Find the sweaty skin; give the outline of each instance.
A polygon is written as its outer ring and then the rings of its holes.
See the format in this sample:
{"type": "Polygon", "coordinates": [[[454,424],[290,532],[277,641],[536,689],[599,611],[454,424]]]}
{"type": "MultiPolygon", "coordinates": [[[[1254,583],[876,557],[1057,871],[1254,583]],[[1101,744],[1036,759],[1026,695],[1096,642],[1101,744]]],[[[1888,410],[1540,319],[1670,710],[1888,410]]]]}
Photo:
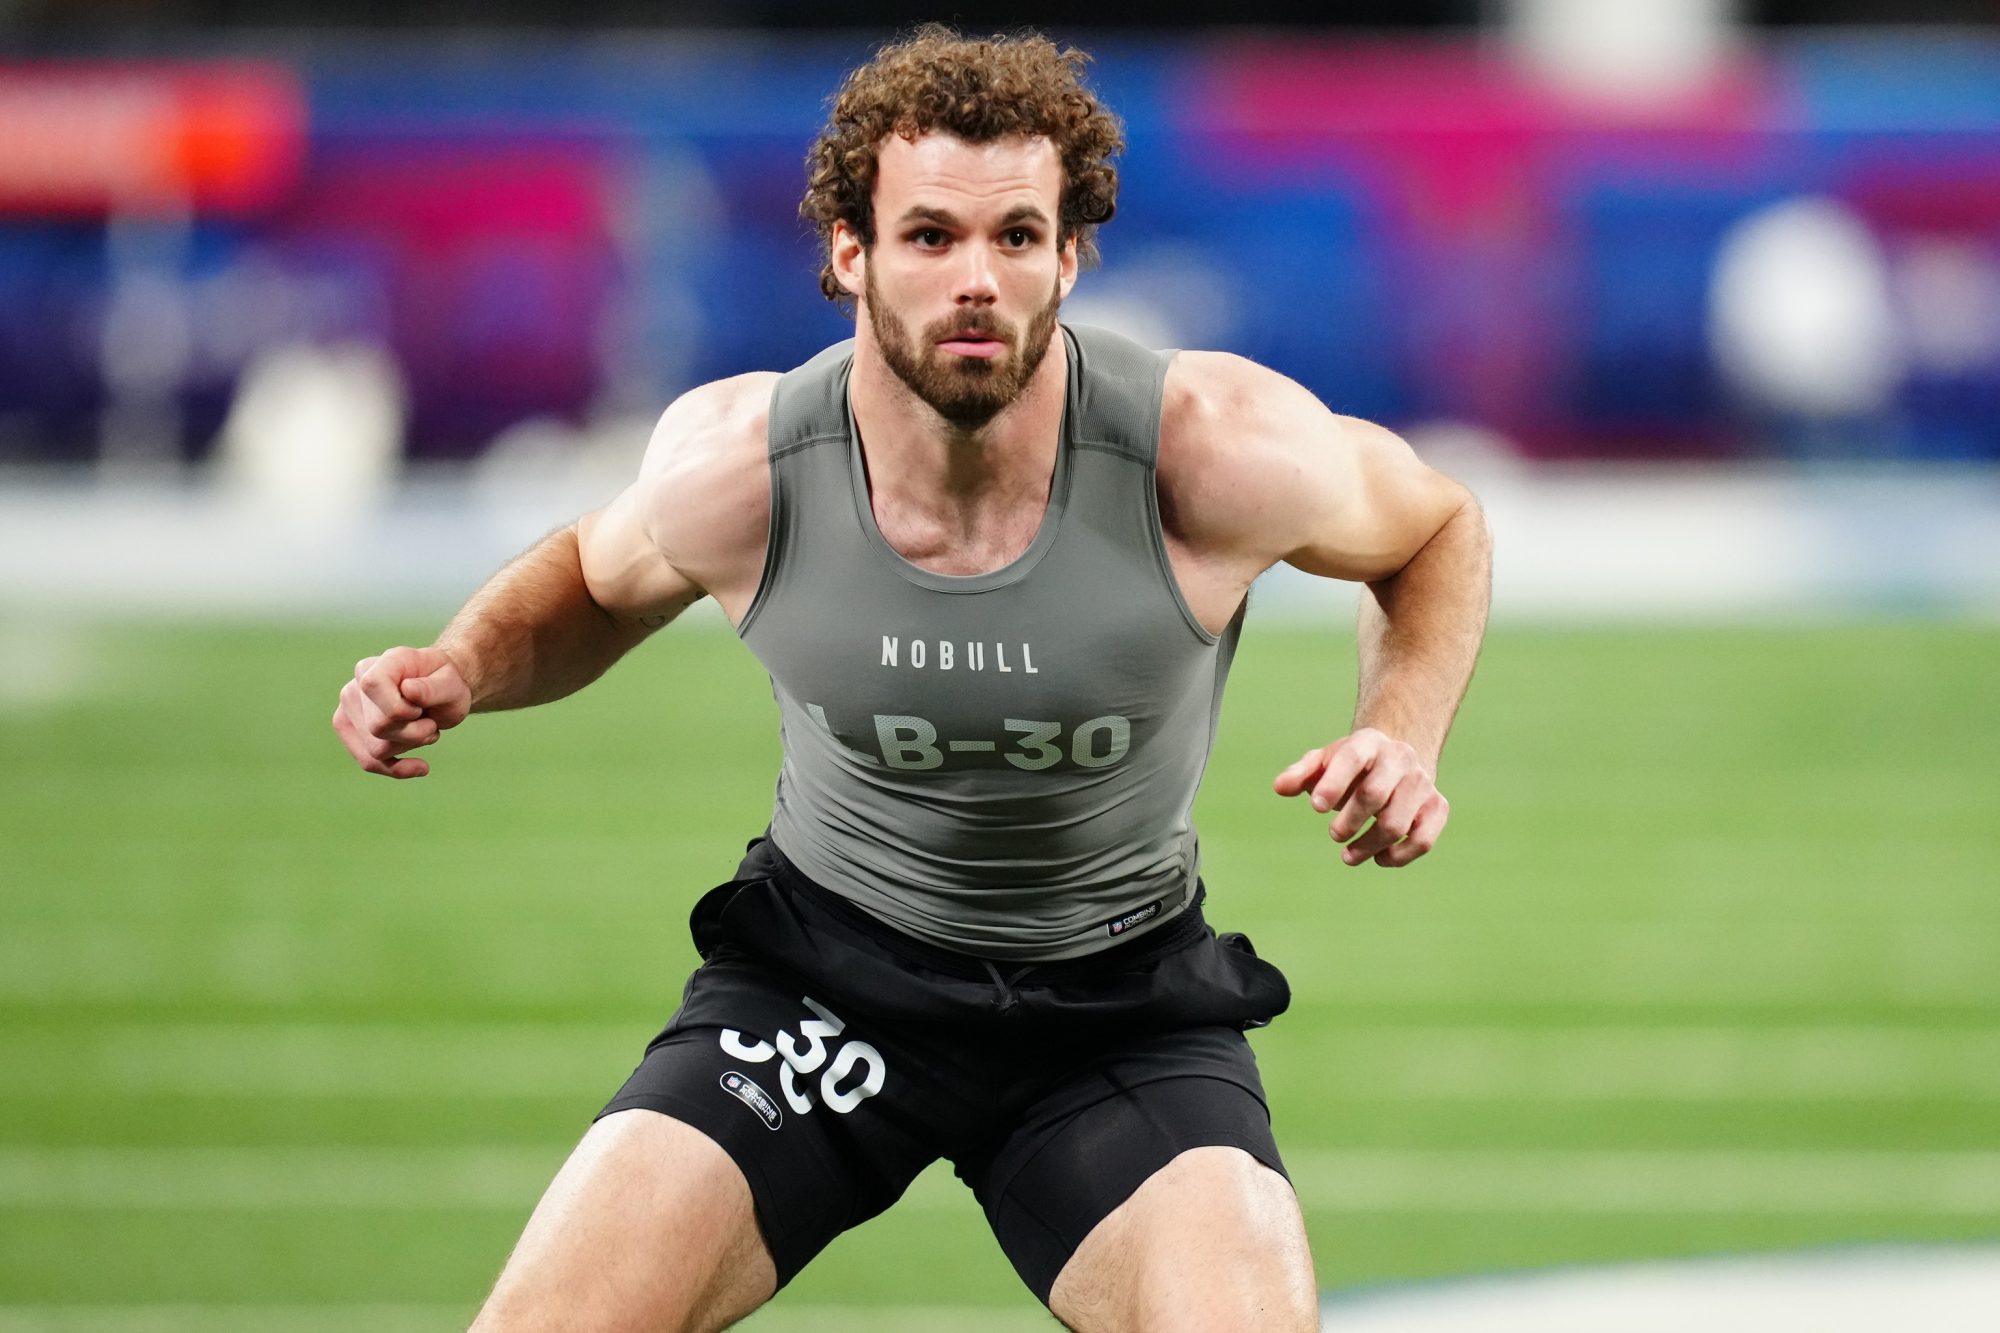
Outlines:
{"type": "MultiPolygon", "coordinates": [[[[1440,753],[1478,652],[1489,592],[1490,541],[1478,505],[1461,485],[1424,465],[1393,432],[1330,412],[1294,381],[1232,354],[1182,352],[1167,373],[1157,469],[1162,519],[1172,569],[1193,612],[1213,633],[1228,624],[1257,575],[1281,561],[1317,575],[1364,583],[1358,699],[1351,732],[1310,749],[1274,778],[1274,790],[1334,815],[1328,827],[1347,864],[1407,865],[1434,847],[1450,810],[1434,781],[1440,753]]],[[[1007,564],[1031,543],[1046,508],[1067,370],[1060,355],[1033,360],[1031,342],[1077,279],[1076,245],[1056,235],[1061,163],[1046,140],[1022,137],[978,144],[934,134],[884,142],[876,188],[877,237],[871,247],[840,223],[831,246],[835,276],[858,303],[851,403],[864,444],[879,531],[907,561],[938,573],[975,574],[1007,564]],[[1019,393],[986,419],[954,395],[1011,374],[1019,393]]],[[[765,428],[774,374],[754,373],[701,386],[669,406],[654,432],[636,481],[608,505],[555,534],[494,576],[428,649],[397,648],[359,663],[334,716],[334,729],[365,770],[399,778],[425,776],[429,763],[409,755],[473,712],[528,705],[570,694],[700,597],[711,596],[734,624],[747,612],[762,573],[770,504],[765,428]]]]}

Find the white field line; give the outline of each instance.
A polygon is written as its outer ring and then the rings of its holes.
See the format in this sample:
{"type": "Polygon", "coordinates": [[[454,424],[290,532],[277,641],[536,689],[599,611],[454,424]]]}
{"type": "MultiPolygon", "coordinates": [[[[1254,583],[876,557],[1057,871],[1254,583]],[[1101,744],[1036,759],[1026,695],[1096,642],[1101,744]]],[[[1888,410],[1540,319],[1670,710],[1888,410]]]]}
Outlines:
{"type": "MultiPolygon", "coordinates": [[[[2000,1253],[1973,1247],[1898,1247],[1785,1255],[1632,1264],[1416,1283],[1330,1295],[1321,1305],[1324,1333],[1670,1333],[1770,1333],[1804,1329],[1822,1333],[1988,1333],[2000,1301],[2000,1253]]],[[[0,1305],[0,1333],[451,1333],[468,1323],[471,1308],[452,1304],[260,1305],[0,1305]]],[[[1025,1298],[1015,1307],[793,1305],[782,1297],[743,1325],[757,1333],[1040,1333],[1051,1322],[1025,1298]]]]}
{"type": "MultiPolygon", "coordinates": [[[[1287,1061],[1308,1060],[1327,1070],[1347,1097],[1434,1100],[1730,1102],[1783,1100],[1900,1101],[1943,1098],[2000,1102],[2000,1028],[1941,1029],[1868,1025],[1789,1028],[1594,1025],[1566,1028],[1342,1026],[1286,1050],[1287,1061]]],[[[278,1025],[230,1024],[130,1024],[86,1030],[18,1025],[0,1035],[0,1069],[11,1071],[0,1100],[10,1096],[153,1095],[388,1098],[609,1097],[652,1035],[650,1026],[591,1024],[278,1025]]]]}
{"type": "Polygon", "coordinates": [[[1355,1213],[1390,1212],[1625,1214],[1831,1215],[1857,1213],[1901,1213],[1947,1216],[2000,1216],[2000,1151],[1925,1151],[1555,1150],[1313,1150],[1286,1155],[1302,1204],[1309,1209],[1355,1213]]]}
{"type": "MultiPolygon", "coordinates": [[[[2000,930],[1967,922],[1703,921],[1434,922],[1419,926],[1359,923],[1318,946],[1312,960],[1316,991],[1333,1003],[1553,1003],[1617,1007],[1700,1004],[1892,1003],[1908,1006],[1961,1006],[2000,1003],[2000,930]]],[[[0,1000],[45,1005],[82,1001],[158,1001],[186,995],[265,1002],[275,996],[304,999],[330,993],[377,965],[360,938],[346,952],[307,924],[245,923],[159,932],[135,931],[115,921],[19,922],[0,935],[0,1000]]]]}
{"type": "Polygon", "coordinates": [[[1976,1247],[1896,1248],[1636,1264],[1412,1284],[1369,1292],[1336,1293],[1321,1303],[1324,1333],[1674,1333],[1793,1333],[1992,1333],[2000,1306],[2000,1251],[1976,1247]]]}
{"type": "Polygon", "coordinates": [[[344,1147],[340,1148],[0,1148],[0,1208],[231,1211],[346,1209],[378,1210],[487,1209],[527,1213],[563,1161],[564,1151],[507,1147],[413,1148],[344,1147]]]}
{"type": "Polygon", "coordinates": [[[1645,1026],[1513,1029],[1497,1027],[1341,1027],[1313,1038],[1306,1050],[1287,1049],[1288,1060],[1303,1056],[1330,1072],[1345,1097],[1434,1100],[1735,1102],[1796,1099],[1819,1101],[1900,1101],[1944,1098],[2000,1102],[2000,1030],[1855,1026],[1796,1028],[1645,1026]]]}
{"type": "MultiPolygon", "coordinates": [[[[1887,1213],[2000,1219],[2000,1151],[1428,1150],[1294,1150],[1286,1162],[1307,1209],[1348,1213],[1409,1212],[1812,1216],[1887,1213]]],[[[482,1209],[526,1214],[561,1161],[561,1150],[494,1148],[138,1149],[0,1149],[0,1209],[225,1211],[482,1209]]],[[[968,1193],[940,1167],[917,1180],[904,1205],[913,1210],[977,1212],[968,1193]]]]}
{"type": "Polygon", "coordinates": [[[72,1028],[14,1029],[0,1034],[0,1067],[14,1071],[14,1091],[39,1095],[115,1091],[150,1094],[415,1098],[447,1094],[455,1098],[551,1096],[574,1098],[581,1090],[600,1089],[606,1101],[640,1058],[657,1028],[646,1021],[625,1024],[129,1024],[78,1031],[72,1028]]]}
{"type": "Polygon", "coordinates": [[[1916,1006],[1986,1004],[2000,999],[2000,930],[1959,922],[1855,923],[1707,920],[1631,922],[1467,922],[1357,926],[1323,948],[1314,976],[1315,989],[1330,1002],[1466,1003],[1499,1000],[1521,1003],[1587,1004],[1604,1007],[1703,1004],[1895,1003],[1916,1006]]]}
{"type": "MultiPolygon", "coordinates": [[[[348,1305],[174,1305],[0,1306],[0,1333],[453,1333],[471,1322],[473,1308],[446,1304],[348,1305]]],[[[1054,1324],[1024,1291],[1021,1307],[869,1306],[786,1305],[784,1296],[740,1326],[756,1333],[1048,1333],[1054,1324]]]]}

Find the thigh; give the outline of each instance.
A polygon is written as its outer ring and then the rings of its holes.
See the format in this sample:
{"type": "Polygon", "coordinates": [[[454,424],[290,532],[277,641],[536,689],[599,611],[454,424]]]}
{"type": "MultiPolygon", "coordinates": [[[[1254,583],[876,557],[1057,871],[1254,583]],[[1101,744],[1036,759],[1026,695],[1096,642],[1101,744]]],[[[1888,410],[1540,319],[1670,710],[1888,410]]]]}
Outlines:
{"type": "Polygon", "coordinates": [[[817,998],[789,974],[738,953],[722,952],[703,965],[691,980],[680,1010],[603,1112],[606,1117],[637,1108],[657,1112],[694,1128],[721,1149],[744,1180],[778,1286],[786,1284],[835,1236],[885,1209],[938,1154],[928,1127],[938,1114],[936,1094],[923,1076],[922,1060],[880,1024],[860,1022],[817,998]]]}
{"type": "Polygon", "coordinates": [[[1210,1333],[1214,1330],[1256,1329],[1268,1333],[1315,1333],[1319,1326],[1316,1284],[1297,1200],[1287,1180],[1239,1148],[1202,1146],[1184,1152],[1154,1174],[1089,1233],[1057,1277],[1048,1304],[1074,1333],[1210,1333]]]}
{"type": "Polygon", "coordinates": [[[1085,1053],[1047,1086],[1037,1090],[1004,1136],[976,1156],[960,1158],[960,1174],[974,1187],[1001,1246],[1023,1279],[1045,1303],[1087,1239],[1163,1171],[1193,1149],[1227,1149],[1254,1172],[1241,1175],[1263,1188],[1263,1177],[1289,1197],[1253,1057],[1241,1032],[1229,1027],[1202,1027],[1131,1038],[1085,1053]]]}
{"type": "Polygon", "coordinates": [[[724,1328],[763,1304],[776,1288],[775,1268],[755,1225],[749,1189],[741,1173],[718,1145],[693,1128],[652,1111],[632,1110],[603,1117],[592,1126],[545,1193],[473,1326],[474,1333],[573,1327],[704,1331],[724,1328]]]}

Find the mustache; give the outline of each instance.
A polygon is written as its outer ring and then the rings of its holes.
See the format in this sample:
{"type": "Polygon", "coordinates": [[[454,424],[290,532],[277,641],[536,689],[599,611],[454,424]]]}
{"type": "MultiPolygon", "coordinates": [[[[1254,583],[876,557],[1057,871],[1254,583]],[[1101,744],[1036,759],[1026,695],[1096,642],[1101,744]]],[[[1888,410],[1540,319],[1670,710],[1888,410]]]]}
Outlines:
{"type": "Polygon", "coordinates": [[[1014,329],[990,314],[981,312],[953,316],[938,320],[926,327],[924,334],[926,342],[944,341],[956,335],[975,334],[999,340],[1011,345],[1017,341],[1014,329]]]}

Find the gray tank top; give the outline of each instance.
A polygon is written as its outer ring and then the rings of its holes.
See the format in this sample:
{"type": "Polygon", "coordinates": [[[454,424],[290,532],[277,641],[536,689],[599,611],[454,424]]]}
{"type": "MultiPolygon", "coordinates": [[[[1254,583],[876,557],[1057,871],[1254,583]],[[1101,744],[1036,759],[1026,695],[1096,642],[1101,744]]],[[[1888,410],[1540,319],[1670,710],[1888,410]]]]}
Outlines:
{"type": "Polygon", "coordinates": [[[773,841],[807,876],[899,930],[942,947],[997,959],[1048,960],[1082,956],[1160,926],[1185,908],[1194,895],[1199,856],[1190,811],[1209,751],[1242,611],[1219,638],[1205,631],[1183,599],[1166,557],[1154,476],[1164,378],[1170,358],[1100,329],[1064,328],[1069,383],[1048,508],[1030,547],[1008,566],[970,577],[934,574],[903,560],[877,529],[847,391],[853,344],[837,344],[778,381],[770,410],[771,521],[765,574],[738,631],[772,677],[784,747],[771,830],[773,841]]]}

